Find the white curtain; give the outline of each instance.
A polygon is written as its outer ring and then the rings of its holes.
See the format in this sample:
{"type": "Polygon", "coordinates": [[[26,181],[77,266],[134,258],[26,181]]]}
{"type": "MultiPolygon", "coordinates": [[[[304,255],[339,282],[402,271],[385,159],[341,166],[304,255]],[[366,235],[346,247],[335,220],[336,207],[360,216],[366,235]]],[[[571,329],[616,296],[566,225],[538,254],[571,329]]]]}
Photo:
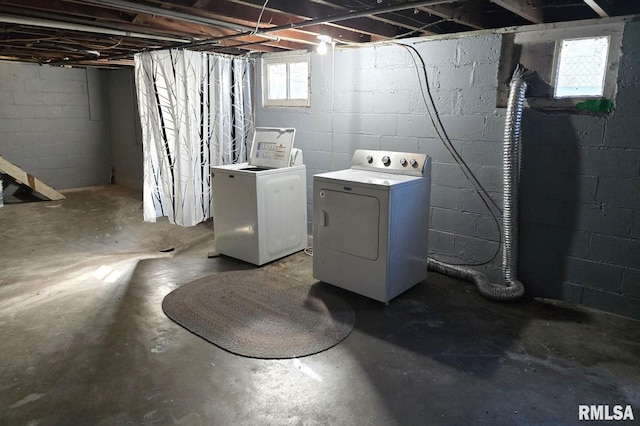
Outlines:
{"type": "Polygon", "coordinates": [[[143,208],[145,221],[155,222],[157,217],[166,216],[173,223],[184,226],[192,226],[211,217],[211,195],[210,166],[246,161],[248,147],[253,135],[251,86],[252,62],[249,58],[238,58],[203,52],[174,49],[140,53],[135,56],[135,69],[138,100],[142,129],[144,160],[143,208]]]}

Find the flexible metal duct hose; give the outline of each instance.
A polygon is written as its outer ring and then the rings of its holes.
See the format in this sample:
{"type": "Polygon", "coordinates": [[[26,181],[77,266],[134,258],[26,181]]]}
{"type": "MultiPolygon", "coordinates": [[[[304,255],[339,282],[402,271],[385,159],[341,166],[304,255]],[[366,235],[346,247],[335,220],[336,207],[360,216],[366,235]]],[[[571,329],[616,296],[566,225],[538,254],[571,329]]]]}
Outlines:
{"type": "Polygon", "coordinates": [[[452,265],[430,258],[428,260],[428,269],[456,278],[474,283],[482,295],[490,299],[502,301],[518,299],[524,295],[525,289],[521,282],[516,279],[518,237],[517,233],[518,219],[517,205],[518,201],[518,189],[520,169],[520,135],[521,121],[527,84],[524,79],[528,71],[519,65],[515,71],[510,84],[510,91],[505,122],[503,149],[503,216],[502,271],[506,282],[506,286],[491,283],[485,274],[472,268],[458,265],[452,265]]]}
{"type": "Polygon", "coordinates": [[[518,221],[518,209],[521,151],[520,145],[521,135],[521,123],[525,94],[527,87],[524,77],[526,70],[518,65],[511,81],[504,135],[503,150],[503,248],[502,267],[503,275],[508,285],[520,288],[523,294],[525,289],[517,279],[518,221]]]}
{"type": "Polygon", "coordinates": [[[512,284],[505,286],[498,285],[490,282],[485,274],[470,267],[455,265],[451,265],[429,257],[428,262],[428,269],[451,277],[474,283],[482,295],[490,299],[501,301],[514,300],[520,298],[524,293],[524,288],[520,282],[516,281],[512,284]]]}

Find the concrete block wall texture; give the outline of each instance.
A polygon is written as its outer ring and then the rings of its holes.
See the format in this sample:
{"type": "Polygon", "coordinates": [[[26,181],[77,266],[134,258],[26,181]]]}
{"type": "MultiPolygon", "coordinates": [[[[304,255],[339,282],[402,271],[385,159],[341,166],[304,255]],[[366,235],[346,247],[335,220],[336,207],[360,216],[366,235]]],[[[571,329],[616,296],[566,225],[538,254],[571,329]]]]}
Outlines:
{"type": "MultiPolygon", "coordinates": [[[[529,295],[560,299],[640,319],[640,143],[634,135],[640,104],[640,70],[636,65],[640,56],[640,23],[627,23],[624,34],[615,112],[609,116],[552,114],[526,109],[523,120],[523,156],[520,198],[520,275],[529,295]]],[[[444,261],[477,263],[490,259],[499,247],[499,232],[492,217],[436,135],[428,117],[414,63],[407,51],[400,46],[381,45],[336,51],[333,71],[331,53],[325,56],[311,54],[311,108],[263,108],[258,102],[255,119],[258,126],[292,126],[297,128],[296,145],[303,150],[307,167],[308,203],[311,199],[313,174],[349,167],[351,155],[356,148],[422,152],[433,158],[429,254],[444,261]]],[[[450,39],[415,39],[410,41],[423,55],[433,96],[450,139],[498,205],[502,204],[502,145],[505,109],[496,108],[501,40],[500,34],[471,34],[466,37],[450,39]]],[[[477,267],[497,282],[502,282],[499,256],[488,265],[477,267]]],[[[309,204],[309,233],[312,229],[312,210],[309,204]]],[[[261,79],[257,78],[257,93],[261,93],[261,79]]]]}
{"type": "Polygon", "coordinates": [[[90,75],[82,68],[59,68],[34,64],[0,61],[0,155],[57,189],[74,188],[109,183],[111,162],[108,114],[99,107],[105,100],[103,89],[104,71],[92,70],[90,75]],[[93,114],[89,107],[92,103],[94,107],[93,114]]]}
{"type": "Polygon", "coordinates": [[[140,123],[135,90],[135,78],[133,68],[125,68],[117,70],[110,70],[107,74],[107,88],[110,120],[111,124],[110,140],[112,149],[113,175],[113,182],[118,184],[141,192],[143,187],[143,149],[140,123]]]}
{"type": "MultiPolygon", "coordinates": [[[[334,69],[331,52],[325,56],[311,54],[311,108],[264,108],[258,105],[255,117],[259,126],[292,126],[297,128],[296,146],[303,150],[308,172],[309,233],[312,229],[311,201],[313,174],[348,168],[354,149],[381,149],[425,153],[432,157],[432,195],[430,217],[432,255],[447,261],[476,263],[490,259],[499,247],[499,232],[494,221],[473,188],[440,140],[429,118],[426,105],[420,90],[422,77],[421,62],[406,49],[397,45],[378,45],[355,49],[336,49],[334,69]]],[[[501,36],[495,33],[463,38],[436,40],[415,39],[411,41],[424,60],[430,87],[445,129],[456,149],[464,155],[471,169],[496,200],[501,201],[501,154],[503,111],[495,111],[501,36]]],[[[499,257],[482,269],[495,280],[500,280],[499,257]]],[[[262,88],[258,78],[258,94],[262,88]]]]}
{"type": "Polygon", "coordinates": [[[610,116],[602,117],[561,114],[552,115],[529,110],[525,111],[523,127],[523,144],[521,216],[521,277],[532,293],[566,300],[640,319],[640,236],[637,232],[640,204],[640,142],[637,137],[637,117],[640,110],[640,70],[637,66],[640,52],[640,22],[632,22],[625,25],[617,82],[616,109],[610,116]]]}

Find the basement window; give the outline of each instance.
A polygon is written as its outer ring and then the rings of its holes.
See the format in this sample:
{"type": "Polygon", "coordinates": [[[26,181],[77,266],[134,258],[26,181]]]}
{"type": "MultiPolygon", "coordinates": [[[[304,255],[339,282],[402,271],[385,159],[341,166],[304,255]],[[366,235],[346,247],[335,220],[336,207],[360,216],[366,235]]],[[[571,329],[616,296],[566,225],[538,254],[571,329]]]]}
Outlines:
{"type": "Polygon", "coordinates": [[[306,107],[310,106],[310,55],[304,55],[302,56],[298,55],[294,57],[276,57],[263,59],[263,106],[268,107],[306,107]]]}
{"type": "Polygon", "coordinates": [[[609,37],[593,37],[595,38],[565,39],[558,43],[558,58],[554,90],[554,98],[585,97],[603,97],[604,84],[607,62],[609,42],[609,37]]]}
{"type": "Polygon", "coordinates": [[[599,114],[611,112],[617,89],[616,85],[622,36],[624,24],[619,22],[605,24],[573,27],[569,26],[547,27],[542,30],[536,29],[504,34],[501,56],[499,75],[498,107],[506,107],[509,89],[508,84],[515,66],[519,63],[529,70],[535,71],[538,77],[534,83],[530,82],[525,103],[526,107],[543,110],[557,110],[580,113],[592,113],[599,114]]]}

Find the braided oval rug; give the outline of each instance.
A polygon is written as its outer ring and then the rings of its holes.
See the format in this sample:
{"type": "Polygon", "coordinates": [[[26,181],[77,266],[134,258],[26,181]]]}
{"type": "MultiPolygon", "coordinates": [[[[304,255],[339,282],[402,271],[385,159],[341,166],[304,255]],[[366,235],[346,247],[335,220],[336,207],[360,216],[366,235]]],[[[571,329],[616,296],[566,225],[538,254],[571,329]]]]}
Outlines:
{"type": "Polygon", "coordinates": [[[269,359],[297,358],[321,352],[334,346],[347,337],[353,329],[355,322],[355,314],[351,306],[325,284],[306,285],[293,279],[259,269],[218,273],[184,284],[163,298],[162,307],[166,315],[181,326],[221,348],[235,354],[247,357],[269,359]]]}

